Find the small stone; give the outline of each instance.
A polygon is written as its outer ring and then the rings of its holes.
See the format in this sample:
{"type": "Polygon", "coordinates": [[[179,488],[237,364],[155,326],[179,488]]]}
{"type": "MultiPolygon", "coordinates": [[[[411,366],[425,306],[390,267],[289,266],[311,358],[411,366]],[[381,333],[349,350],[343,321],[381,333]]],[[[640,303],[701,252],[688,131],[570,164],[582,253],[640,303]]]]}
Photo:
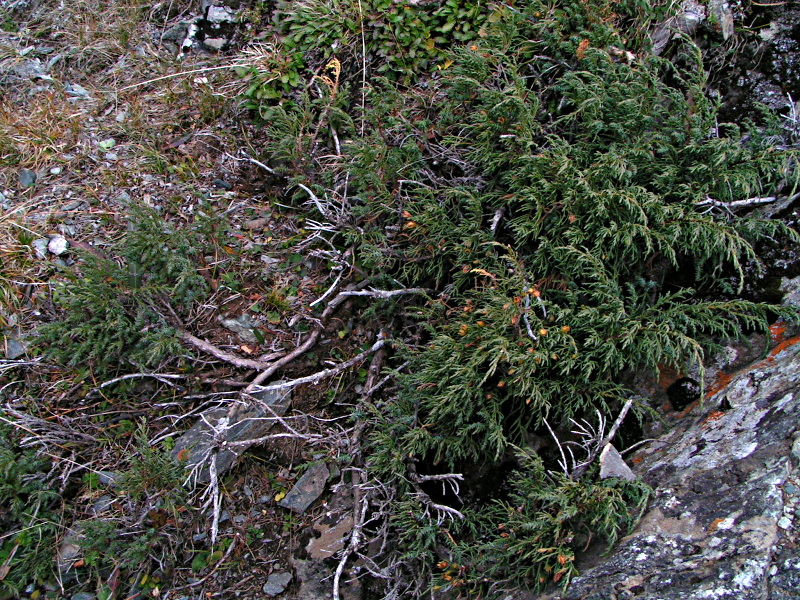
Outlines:
{"type": "Polygon", "coordinates": [[[123,110],[118,113],[115,117],[115,121],[118,123],[124,123],[127,119],[128,115],[127,111],[123,110]]]}
{"type": "Polygon", "coordinates": [[[14,360],[22,356],[26,353],[27,347],[22,341],[15,338],[6,336],[5,339],[5,357],[9,360],[14,360]]]}
{"type": "Polygon", "coordinates": [[[321,496],[325,489],[326,483],[330,473],[327,467],[324,463],[318,463],[311,466],[300,478],[294,486],[279,503],[279,505],[299,513],[303,513],[307,508],[321,496]]]}
{"type": "Polygon", "coordinates": [[[235,319],[229,318],[225,319],[221,317],[220,321],[221,325],[233,332],[244,342],[257,343],[257,337],[252,331],[259,325],[247,312],[235,319]]]}
{"type": "Polygon", "coordinates": [[[104,158],[109,161],[117,161],[118,159],[118,153],[109,152],[104,154],[104,158]]]}
{"type": "Polygon", "coordinates": [[[48,248],[49,240],[46,238],[39,238],[30,243],[32,248],[33,248],[37,258],[39,259],[43,259],[47,258],[48,254],[48,248]]]}
{"type": "Polygon", "coordinates": [[[63,254],[68,250],[69,244],[64,236],[57,235],[50,239],[47,247],[50,252],[55,255],[59,256],[63,254]]]}
{"type": "Polygon", "coordinates": [[[19,171],[19,181],[20,185],[24,188],[28,188],[34,186],[37,178],[36,174],[33,170],[25,168],[19,171]]]}
{"type": "Polygon", "coordinates": [[[65,91],[74,97],[83,98],[90,98],[91,96],[90,92],[78,84],[73,84],[67,83],[65,86],[65,91]]]}
{"type": "Polygon", "coordinates": [[[793,495],[797,493],[797,487],[791,483],[787,483],[784,487],[784,491],[788,494],[793,495]]]}
{"type": "Polygon", "coordinates": [[[241,524],[245,522],[246,518],[246,515],[235,515],[233,518],[233,522],[237,524],[241,524]]]}
{"type": "Polygon", "coordinates": [[[114,472],[106,471],[95,471],[98,477],[98,481],[102,484],[108,486],[117,486],[118,475],[114,472]]]}
{"type": "Polygon", "coordinates": [[[87,592],[79,592],[71,596],[71,600],[95,600],[96,596],[94,594],[87,592]]]}
{"type": "Polygon", "coordinates": [[[262,591],[270,597],[276,596],[284,592],[286,588],[292,579],[291,573],[283,571],[284,572],[274,572],[270,574],[267,581],[262,588],[262,591]]]}
{"type": "Polygon", "coordinates": [[[101,150],[109,150],[116,146],[116,140],[110,137],[105,139],[98,142],[97,145],[101,150]]]}
{"type": "Polygon", "coordinates": [[[62,171],[61,167],[53,167],[48,171],[53,175],[59,175],[62,171]]]}
{"type": "Polygon", "coordinates": [[[226,38],[206,38],[203,42],[203,46],[207,49],[216,52],[222,51],[228,42],[226,38]]]}
{"type": "Polygon", "coordinates": [[[93,507],[94,512],[98,515],[108,510],[114,502],[114,498],[108,495],[103,495],[94,502],[93,507]]]}
{"type": "Polygon", "coordinates": [[[213,180],[213,185],[219,189],[230,190],[234,186],[230,183],[221,179],[218,178],[213,180]]]}
{"type": "Polygon", "coordinates": [[[190,23],[186,21],[182,21],[166,30],[162,36],[161,41],[178,43],[182,42],[186,37],[190,27],[190,23]]]}
{"type": "Polygon", "coordinates": [[[208,535],[207,532],[202,532],[192,536],[192,538],[193,542],[198,543],[203,541],[207,539],[208,535]]]}
{"type": "Polygon", "coordinates": [[[792,525],[792,520],[791,518],[787,516],[783,516],[778,520],[777,525],[780,528],[786,530],[790,529],[792,525]]]}
{"type": "Polygon", "coordinates": [[[213,5],[208,7],[207,15],[206,17],[209,22],[217,24],[226,23],[234,23],[236,19],[235,13],[225,6],[215,6],[213,5]]]}
{"type": "Polygon", "coordinates": [[[616,477],[631,481],[636,480],[636,477],[614,446],[610,443],[605,446],[600,457],[600,479],[606,479],[616,477]]]}
{"type": "Polygon", "coordinates": [[[722,33],[723,39],[727,41],[734,34],[734,21],[732,11],[728,0],[708,0],[708,8],[709,12],[708,19],[718,31],[722,33]]]}

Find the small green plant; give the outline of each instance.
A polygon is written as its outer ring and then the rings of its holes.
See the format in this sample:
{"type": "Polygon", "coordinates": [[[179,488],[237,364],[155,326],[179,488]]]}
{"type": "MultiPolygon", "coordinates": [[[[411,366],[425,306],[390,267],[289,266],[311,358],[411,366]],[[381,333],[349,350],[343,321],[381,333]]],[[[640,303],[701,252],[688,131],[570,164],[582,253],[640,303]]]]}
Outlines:
{"type": "Polygon", "coordinates": [[[136,454],[118,475],[119,496],[126,503],[129,516],[118,516],[81,522],[75,527],[79,534],[78,541],[85,564],[99,573],[116,567],[126,572],[147,572],[149,557],[160,557],[161,561],[174,559],[170,530],[178,525],[187,500],[187,494],[183,487],[184,469],[169,453],[150,446],[144,421],[135,431],[136,454]],[[142,523],[135,522],[145,507],[149,508],[142,523]]]}
{"type": "Polygon", "coordinates": [[[528,451],[519,455],[520,467],[511,479],[509,499],[495,502],[474,512],[465,530],[473,530],[467,539],[453,547],[453,558],[458,568],[451,563],[440,566],[436,586],[443,590],[463,588],[474,593],[478,590],[487,597],[493,597],[503,589],[543,589],[553,584],[567,585],[576,572],[575,554],[596,539],[604,541],[610,549],[620,534],[626,534],[636,523],[653,491],[646,484],[615,479],[594,482],[592,476],[575,481],[562,474],[546,470],[540,457],[528,451]]]}
{"type": "Polygon", "coordinates": [[[19,445],[19,431],[8,424],[4,414],[0,410],[0,533],[0,597],[19,596],[28,585],[51,579],[54,575],[53,551],[59,530],[58,506],[56,489],[48,479],[50,461],[32,449],[20,450],[19,445]]]}
{"type": "MultiPolygon", "coordinates": [[[[109,372],[122,368],[151,369],[170,361],[179,360],[185,354],[176,336],[177,320],[208,293],[207,281],[198,273],[196,265],[208,239],[183,232],[177,234],[155,210],[131,206],[131,227],[112,251],[116,258],[85,254],[80,273],[66,273],[67,281],[56,285],[53,297],[59,312],[59,319],[43,327],[41,339],[46,346],[46,355],[67,365],[90,364],[99,372],[109,372]]],[[[205,226],[202,218],[195,223],[195,232],[200,234],[205,226]]]]}

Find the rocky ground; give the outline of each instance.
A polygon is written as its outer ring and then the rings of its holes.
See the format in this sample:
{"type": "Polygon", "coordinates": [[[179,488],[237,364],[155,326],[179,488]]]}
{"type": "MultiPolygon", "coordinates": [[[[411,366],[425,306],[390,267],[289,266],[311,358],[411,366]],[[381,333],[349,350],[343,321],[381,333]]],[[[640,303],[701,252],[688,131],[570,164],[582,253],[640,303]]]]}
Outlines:
{"type": "MultiPolygon", "coordinates": [[[[244,51],[258,38],[265,3],[41,1],[0,1],[0,200],[0,318],[6,351],[0,366],[1,419],[16,422],[23,447],[59,449],[49,457],[65,499],[56,522],[58,548],[42,548],[58,559],[56,575],[35,577],[15,592],[26,598],[201,598],[330,598],[335,578],[340,598],[370,598],[369,585],[353,577],[364,565],[345,565],[338,555],[352,534],[355,495],[350,465],[360,433],[347,418],[354,398],[381,385],[382,354],[377,326],[353,310],[354,297],[338,297],[331,311],[312,314],[306,308],[315,300],[333,306],[331,290],[341,269],[329,255],[304,251],[321,226],[294,202],[259,157],[262,132],[241,100],[244,84],[235,69],[252,66],[259,56],[244,51]],[[190,316],[183,341],[193,354],[157,377],[95,378],[90,369],[66,369],[41,361],[35,343],[39,324],[53,320],[52,290],[86,253],[103,257],[129,227],[130,206],[139,204],[158,210],[176,231],[200,214],[216,215],[215,253],[200,257],[199,268],[213,292],[190,316]],[[125,573],[103,561],[99,549],[79,544],[91,522],[124,523],[144,544],[138,568],[125,573]],[[310,378],[292,389],[290,410],[284,388],[260,393],[258,407],[230,408],[230,403],[271,360],[284,379],[310,378]],[[195,484],[179,501],[166,492],[179,480],[152,481],[164,464],[147,450],[156,449],[194,465],[195,484]],[[316,332],[318,343],[295,354],[307,332],[316,332]],[[227,454],[212,449],[211,439],[228,443],[227,454]],[[127,464],[134,460],[121,485],[119,464],[127,464]],[[245,461],[236,459],[252,445],[245,461]]],[[[708,44],[713,84],[719,92],[727,119],[745,119],[759,101],[781,110],[783,143],[800,143],[800,15],[794,6],[748,7],[718,2],[688,3],[679,20],[651,33],[657,43],[680,30],[708,44]]],[[[796,562],[795,539],[789,535],[797,487],[795,430],[785,430],[777,441],[754,441],[773,458],[789,449],[795,454],[769,471],[784,469],[775,481],[754,476],[771,505],[749,500],[750,489],[730,484],[747,519],[775,517],[770,540],[733,565],[729,579],[742,585],[771,576],[775,594],[729,597],[790,598],[796,577],[778,561],[759,563],[780,541],[784,560],[796,562]],[[753,575],[739,564],[747,557],[758,563],[753,575]],[[779,506],[770,495],[778,488],[789,499],[779,506]]],[[[797,416],[793,398],[749,426],[739,407],[766,400],[728,398],[730,407],[721,409],[722,390],[698,414],[673,412],[665,391],[671,382],[649,389],[663,400],[664,424],[706,420],[708,410],[728,410],[739,432],[797,416]]],[[[565,597],[654,598],[663,592],[645,576],[624,579],[612,561],[594,589],[583,577],[565,597]]],[[[732,532],[727,513],[701,513],[688,534],[706,563],[708,548],[736,547],[736,538],[710,535],[711,529],[732,532]]],[[[796,288],[796,248],[773,248],[772,275],[753,295],[796,288]]],[[[652,539],[628,541],[614,560],[645,561],[652,549],[659,570],[667,559],[654,548],[665,522],[652,517],[643,526],[652,539]]],[[[638,469],[654,485],[683,478],[652,459],[652,446],[642,454],[638,469]]],[[[765,209],[791,223],[796,222],[794,204],[765,209]]],[[[8,568],[15,549],[0,558],[0,580],[13,580],[8,568]]],[[[708,376],[737,372],[730,362],[708,376]]],[[[671,449],[675,454],[693,438],[688,434],[671,449]]],[[[686,589],[709,577],[706,571],[686,589]]],[[[99,544],[111,542],[95,532],[99,544]]]]}

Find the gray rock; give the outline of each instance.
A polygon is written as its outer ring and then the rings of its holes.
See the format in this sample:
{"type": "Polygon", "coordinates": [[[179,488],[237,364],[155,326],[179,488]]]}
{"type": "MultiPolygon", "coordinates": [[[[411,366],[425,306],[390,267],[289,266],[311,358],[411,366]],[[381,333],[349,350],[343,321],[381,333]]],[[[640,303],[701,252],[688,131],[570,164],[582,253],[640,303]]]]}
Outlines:
{"type": "Polygon", "coordinates": [[[162,41],[176,43],[181,43],[186,37],[190,27],[190,23],[186,21],[182,21],[167,29],[162,36],[162,41]]]}
{"type": "Polygon", "coordinates": [[[92,97],[91,93],[80,85],[75,83],[72,84],[68,83],[65,86],[65,90],[68,94],[74,98],[83,99],[91,99],[92,97]]]}
{"type": "Polygon", "coordinates": [[[103,495],[94,502],[92,508],[95,514],[98,515],[107,511],[112,505],[114,501],[114,497],[107,495],[103,495]]]}
{"type": "Polygon", "coordinates": [[[22,340],[17,337],[13,337],[10,335],[6,335],[4,340],[5,352],[5,358],[9,360],[14,360],[24,355],[27,350],[27,345],[22,340]]]}
{"type": "Polygon", "coordinates": [[[657,56],[661,54],[669,41],[682,34],[691,35],[696,31],[699,25],[706,17],[706,7],[695,0],[684,0],[681,6],[681,10],[676,16],[672,17],[654,28],[651,34],[651,39],[653,43],[653,53],[657,56]]]}
{"type": "Polygon", "coordinates": [[[69,248],[69,244],[65,237],[60,235],[57,235],[50,238],[49,242],[47,247],[49,252],[57,256],[64,254],[69,248]]]}
{"type": "Polygon", "coordinates": [[[236,16],[234,11],[224,6],[208,6],[206,17],[209,22],[218,24],[225,23],[236,23],[236,16]]]}
{"type": "Polygon", "coordinates": [[[207,38],[203,40],[203,46],[208,50],[215,52],[219,52],[223,50],[228,44],[228,40],[224,38],[207,38]]]}
{"type": "Polygon", "coordinates": [[[606,557],[599,560],[576,577],[560,597],[566,600],[590,598],[635,598],[669,600],[721,599],[758,600],[794,597],[790,595],[770,595],[770,589],[797,590],[798,574],[794,569],[798,539],[788,516],[796,509],[797,499],[785,491],[798,488],[798,458],[790,453],[800,432],[800,336],[783,342],[766,357],[739,370],[723,388],[706,398],[704,403],[679,421],[673,430],[645,446],[634,458],[635,472],[656,489],[656,495],[637,528],[606,557]]]}
{"type": "Polygon", "coordinates": [[[262,590],[267,596],[272,597],[276,596],[284,592],[288,585],[292,580],[292,574],[288,572],[283,571],[279,572],[274,572],[270,574],[267,581],[262,588],[262,590]]]}
{"type": "Polygon", "coordinates": [[[171,454],[188,468],[193,470],[197,482],[204,483],[210,481],[209,467],[212,456],[215,456],[218,476],[231,468],[252,443],[251,441],[263,436],[271,429],[275,422],[275,415],[282,416],[287,410],[291,400],[291,391],[257,392],[253,394],[261,403],[247,406],[237,404],[228,409],[216,409],[205,412],[200,420],[187,432],[178,439],[171,454]],[[223,447],[222,443],[245,442],[235,448],[223,447]]]}
{"type": "Polygon", "coordinates": [[[46,238],[39,238],[30,243],[35,253],[37,258],[41,260],[47,258],[48,254],[48,248],[49,240],[46,238]]]}
{"type": "Polygon", "coordinates": [[[324,463],[316,463],[307,470],[287,494],[279,503],[279,505],[299,513],[303,513],[311,504],[319,498],[324,491],[330,473],[327,467],[324,463]]]}
{"type": "Polygon", "coordinates": [[[613,445],[609,443],[605,447],[600,456],[600,479],[606,479],[616,477],[631,481],[635,480],[636,476],[625,462],[620,454],[613,445]]]}
{"type": "Polygon", "coordinates": [[[34,187],[37,179],[37,175],[34,171],[30,169],[25,168],[20,170],[18,175],[19,179],[19,184],[24,188],[34,187]]]}
{"type": "Polygon", "coordinates": [[[96,471],[97,476],[100,483],[107,486],[115,487],[118,485],[118,481],[119,477],[117,473],[108,471],[96,471]]]}
{"type": "MultiPolygon", "coordinates": [[[[292,564],[295,570],[295,575],[300,584],[299,590],[295,594],[292,600],[329,600],[332,596],[332,581],[335,567],[329,567],[324,561],[312,560],[303,560],[293,557],[292,564]]],[[[362,591],[360,579],[352,576],[349,571],[345,570],[340,580],[340,599],[345,600],[360,600],[362,596],[362,591]]]]}
{"type": "Polygon", "coordinates": [[[234,319],[232,318],[219,318],[220,324],[227,329],[235,333],[242,341],[250,343],[257,343],[257,338],[253,331],[258,325],[258,324],[249,313],[245,313],[234,319]]]}
{"type": "Polygon", "coordinates": [[[734,22],[731,8],[727,0],[708,0],[709,20],[715,28],[722,33],[723,39],[727,41],[734,34],[734,22]]]}

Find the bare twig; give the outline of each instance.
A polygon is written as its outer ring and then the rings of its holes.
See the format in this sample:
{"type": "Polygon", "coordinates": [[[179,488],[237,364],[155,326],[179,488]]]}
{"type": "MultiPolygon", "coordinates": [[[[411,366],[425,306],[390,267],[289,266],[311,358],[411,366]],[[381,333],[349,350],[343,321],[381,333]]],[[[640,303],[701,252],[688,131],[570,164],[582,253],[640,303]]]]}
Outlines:
{"type": "Polygon", "coordinates": [[[302,384],[316,384],[329,377],[334,376],[362,361],[381,348],[387,343],[387,339],[382,338],[375,342],[370,348],[345,362],[340,364],[335,367],[318,372],[312,375],[288,381],[278,383],[263,387],[259,386],[255,386],[251,391],[249,387],[247,393],[275,391],[295,387],[302,384]]]}
{"type": "Polygon", "coordinates": [[[723,208],[731,210],[744,207],[753,206],[775,202],[778,198],[774,196],[766,197],[758,197],[728,202],[719,201],[707,196],[706,199],[695,203],[696,206],[705,206],[709,205],[723,208]]]}
{"type": "Polygon", "coordinates": [[[274,170],[262,162],[249,156],[245,151],[240,149],[239,153],[245,158],[238,158],[226,152],[226,156],[236,161],[248,161],[265,170],[271,174],[277,174],[274,170]]]}
{"type": "Polygon", "coordinates": [[[181,339],[189,343],[195,347],[219,359],[241,368],[252,369],[260,371],[266,370],[272,367],[276,363],[267,361],[282,358],[286,353],[282,351],[269,354],[265,356],[260,360],[242,358],[224,351],[209,343],[185,331],[179,330],[181,339]]]}
{"type": "Polygon", "coordinates": [[[491,234],[495,235],[500,222],[505,213],[506,209],[505,206],[497,209],[494,215],[491,225],[491,234]]]}
{"type": "Polygon", "coordinates": [[[189,375],[177,374],[142,373],[135,373],[133,374],[129,374],[106,381],[87,393],[87,397],[92,395],[107,387],[126,380],[142,378],[153,378],[168,384],[173,385],[169,380],[184,379],[189,375]]]}
{"type": "Polygon", "coordinates": [[[388,299],[395,296],[413,294],[423,294],[428,295],[434,293],[434,290],[423,288],[407,288],[396,290],[377,290],[372,288],[368,290],[348,291],[341,292],[341,295],[346,296],[359,296],[379,298],[384,299],[388,299]]]}

